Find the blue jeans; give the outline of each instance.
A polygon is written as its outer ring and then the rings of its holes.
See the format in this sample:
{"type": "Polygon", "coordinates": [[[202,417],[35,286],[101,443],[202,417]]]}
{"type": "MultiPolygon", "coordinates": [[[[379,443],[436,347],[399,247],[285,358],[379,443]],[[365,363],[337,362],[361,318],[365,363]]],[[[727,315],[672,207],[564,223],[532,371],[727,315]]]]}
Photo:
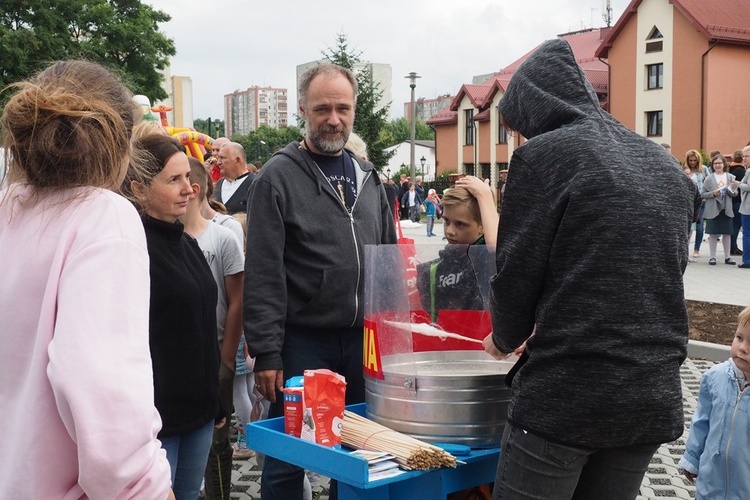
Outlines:
{"type": "Polygon", "coordinates": [[[503,434],[500,457],[492,500],[504,499],[587,500],[633,500],[637,496],[648,465],[659,444],[636,445],[620,448],[604,449],[580,448],[557,444],[527,432],[521,428],[508,423],[503,434]]]}
{"type": "Polygon", "coordinates": [[[703,214],[704,210],[705,202],[702,202],[699,209],[699,216],[696,222],[696,231],[694,247],[694,251],[699,252],[702,241],[704,233],[704,223],[703,214]]]}
{"type": "Polygon", "coordinates": [[[427,236],[431,236],[433,233],[434,224],[435,216],[433,215],[427,215],[426,217],[427,229],[427,236]]]}
{"type": "MultiPolygon", "coordinates": [[[[347,383],[345,396],[347,405],[364,402],[364,383],[362,361],[363,332],[361,327],[338,329],[304,329],[287,327],[282,350],[283,374],[285,381],[294,376],[303,375],[305,369],[327,368],[344,376],[347,383]]],[[[266,500],[302,500],[304,469],[266,455],[261,482],[261,499],[266,500]]],[[[283,416],[283,395],[277,391],[276,403],[272,403],[269,410],[269,418],[283,416]]],[[[336,498],[335,482],[332,481],[331,499],[336,498]]]]}
{"type": "Polygon", "coordinates": [[[742,240],[743,245],[742,250],[742,260],[744,264],[750,264],[750,215],[741,214],[741,222],[743,235],[742,240]]]}
{"type": "Polygon", "coordinates": [[[199,495],[201,483],[205,472],[209,451],[211,446],[214,427],[215,422],[211,421],[204,426],[194,431],[170,437],[161,438],[162,448],[166,450],[167,458],[170,465],[173,491],[177,500],[195,500],[199,495]]]}

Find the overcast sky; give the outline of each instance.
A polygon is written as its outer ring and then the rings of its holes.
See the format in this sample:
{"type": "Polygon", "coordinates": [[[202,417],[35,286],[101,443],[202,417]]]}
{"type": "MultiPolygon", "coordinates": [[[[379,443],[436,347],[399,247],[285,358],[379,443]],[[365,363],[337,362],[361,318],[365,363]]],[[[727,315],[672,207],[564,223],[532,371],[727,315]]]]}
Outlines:
{"type": "MultiPolygon", "coordinates": [[[[223,95],[256,85],[289,88],[289,124],[295,123],[292,110],[296,111],[296,65],[320,58],[322,50],[334,45],[337,32],[346,33],[351,47],[362,52],[362,59],[391,65],[393,74],[391,118],[403,117],[403,104],[410,99],[409,82],[403,77],[413,70],[422,77],[417,82],[416,97],[432,98],[447,93],[453,95],[474,76],[498,71],[543,41],[565,32],[606,25],[602,18],[605,0],[522,0],[514,2],[491,0],[270,0],[263,1],[228,0],[143,0],[172,16],[172,20],[162,26],[162,31],[175,41],[177,53],[172,60],[172,74],[192,77],[195,118],[223,118],[223,95]]],[[[613,26],[630,0],[611,0],[613,26]]]]}

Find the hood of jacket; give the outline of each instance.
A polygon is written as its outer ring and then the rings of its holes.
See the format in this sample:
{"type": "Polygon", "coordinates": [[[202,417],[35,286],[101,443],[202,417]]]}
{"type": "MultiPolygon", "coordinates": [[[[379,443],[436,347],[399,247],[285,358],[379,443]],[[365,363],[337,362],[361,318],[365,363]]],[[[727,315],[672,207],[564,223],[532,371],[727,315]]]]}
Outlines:
{"type": "MultiPolygon", "coordinates": [[[[285,156],[299,166],[304,173],[316,181],[318,189],[318,195],[322,194],[328,181],[317,166],[311,156],[302,146],[299,142],[293,141],[282,149],[276,152],[273,156],[285,156]]],[[[357,191],[359,192],[362,188],[363,183],[368,174],[374,170],[373,164],[357,156],[348,150],[344,149],[342,154],[349,154],[355,167],[355,172],[357,180],[357,191]]],[[[377,184],[381,183],[378,175],[373,176],[377,184]]]]}
{"type": "Polygon", "coordinates": [[[500,113],[511,128],[519,132],[528,139],[593,115],[600,117],[608,117],[601,108],[596,93],[578,64],[568,42],[560,39],[545,42],[516,70],[500,102],[500,113]]]}

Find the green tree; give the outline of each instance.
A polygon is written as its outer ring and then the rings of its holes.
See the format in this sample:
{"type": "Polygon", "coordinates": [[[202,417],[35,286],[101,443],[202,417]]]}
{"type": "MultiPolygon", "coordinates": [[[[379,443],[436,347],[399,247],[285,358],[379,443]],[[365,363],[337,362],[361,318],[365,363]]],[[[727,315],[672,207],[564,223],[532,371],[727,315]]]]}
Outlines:
{"type": "MultiPolygon", "coordinates": [[[[386,145],[386,147],[390,147],[400,143],[405,142],[410,140],[410,124],[408,120],[402,117],[391,121],[386,124],[382,132],[382,138],[386,145]]],[[[434,130],[423,121],[417,120],[415,123],[415,140],[434,140],[434,130]]]]}
{"type": "Polygon", "coordinates": [[[213,138],[223,137],[225,132],[224,120],[212,119],[210,117],[206,119],[198,118],[193,121],[193,128],[198,132],[206,134],[213,138]],[[209,128],[209,119],[211,123],[209,128]]]}
{"type": "Polygon", "coordinates": [[[159,24],[171,20],[169,15],[137,0],[0,0],[0,88],[27,78],[53,61],[66,58],[84,58],[103,64],[117,73],[134,93],[146,95],[153,101],[165,98],[167,94],[161,86],[162,76],[159,71],[167,66],[169,57],[175,54],[174,42],[159,31],[159,24]]]}
{"type": "Polygon", "coordinates": [[[271,155],[291,142],[301,140],[303,136],[301,131],[298,127],[291,126],[276,128],[272,128],[262,124],[259,128],[246,135],[235,135],[230,139],[241,144],[245,150],[246,158],[249,163],[259,162],[264,163],[269,159],[271,155]]]}
{"type": "Polygon", "coordinates": [[[375,166],[379,170],[386,166],[390,158],[395,153],[384,151],[387,146],[382,134],[389,115],[390,103],[378,110],[378,103],[383,94],[379,84],[373,78],[371,65],[367,64],[359,71],[355,71],[355,65],[360,62],[361,52],[349,48],[347,35],[339,32],[336,36],[336,44],[322,53],[325,60],[339,65],[355,72],[358,84],[357,101],[355,112],[354,130],[366,143],[368,151],[368,158],[375,166]]]}

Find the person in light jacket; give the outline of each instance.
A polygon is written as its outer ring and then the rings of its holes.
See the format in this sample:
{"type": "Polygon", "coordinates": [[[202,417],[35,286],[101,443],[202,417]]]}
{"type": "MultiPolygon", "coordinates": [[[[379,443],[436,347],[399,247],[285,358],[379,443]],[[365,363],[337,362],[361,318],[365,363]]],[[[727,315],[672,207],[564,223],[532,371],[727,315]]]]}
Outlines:
{"type": "Polygon", "coordinates": [[[738,326],[730,350],[730,359],[710,369],[701,378],[697,409],[693,415],[685,452],[679,464],[688,480],[696,480],[696,500],[724,499],[729,500],[745,500],[750,492],[750,454],[747,447],[750,442],[750,347],[750,307],[746,307],[738,316],[738,326]]]}
{"type": "Polygon", "coordinates": [[[705,201],[704,213],[703,215],[706,220],[706,234],[709,234],[710,265],[716,265],[716,250],[719,236],[721,234],[725,260],[724,264],[733,265],[737,263],[731,258],[730,249],[730,242],[732,231],[732,220],[734,216],[731,198],[737,196],[738,192],[737,187],[739,183],[732,174],[727,172],[728,163],[722,154],[717,154],[712,157],[713,173],[708,176],[702,185],[701,196],[705,201]]]}

